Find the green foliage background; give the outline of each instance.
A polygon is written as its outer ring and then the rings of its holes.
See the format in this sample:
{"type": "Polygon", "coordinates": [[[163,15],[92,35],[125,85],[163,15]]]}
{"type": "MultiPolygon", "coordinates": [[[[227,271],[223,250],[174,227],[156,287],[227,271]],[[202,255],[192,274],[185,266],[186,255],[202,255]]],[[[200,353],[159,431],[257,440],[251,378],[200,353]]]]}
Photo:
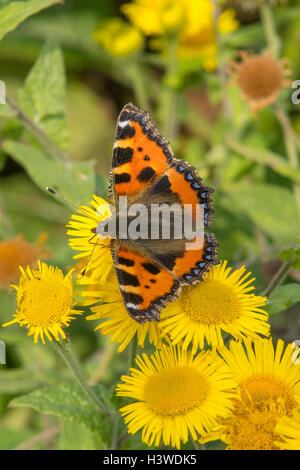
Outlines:
{"type": "MultiPolygon", "coordinates": [[[[8,94],[32,120],[42,128],[49,141],[44,142],[14,115],[8,105],[0,105],[0,198],[2,210],[0,217],[0,240],[21,233],[33,243],[42,231],[48,232],[48,244],[52,252],[51,263],[65,270],[72,264],[72,251],[68,246],[64,227],[70,216],[70,209],[53,199],[45,190],[46,186],[57,188],[62,195],[76,205],[88,202],[93,193],[107,197],[107,183],[116,118],[121,107],[130,100],[141,106],[137,85],[132,77],[132,66],[137,67],[144,91],[151,103],[153,120],[163,126],[163,97],[171,91],[177,101],[177,116],[180,132],[176,138],[167,134],[177,155],[195,166],[208,185],[214,188],[215,217],[212,229],[219,242],[219,256],[235,267],[245,264],[255,274],[258,293],[263,291],[283,261],[293,258],[293,266],[283,284],[273,293],[268,306],[273,335],[291,341],[300,338],[299,302],[300,298],[299,247],[300,218],[294,191],[300,184],[300,168],[293,167],[288,157],[288,141],[299,139],[295,147],[298,160],[300,136],[300,107],[291,103],[291,88],[281,92],[279,104],[288,117],[296,137],[284,134],[273,108],[269,107],[253,116],[235,84],[224,84],[218,72],[206,73],[197,66],[187,71],[179,67],[171,76],[165,59],[149,51],[129,60],[112,58],[93,41],[92,34],[100,20],[118,14],[121,2],[108,0],[96,1],[67,0],[62,4],[49,0],[10,1],[0,0],[0,79],[6,83],[8,94]],[[224,99],[230,107],[230,113],[224,112],[224,99]]],[[[73,382],[71,375],[50,345],[34,345],[20,327],[0,330],[0,337],[7,345],[7,366],[0,366],[0,449],[30,448],[37,449],[101,449],[109,447],[112,423],[104,416],[96,417],[93,406],[73,382]]],[[[123,401],[114,397],[113,390],[121,375],[127,371],[128,351],[118,355],[108,340],[93,331],[94,323],[87,323],[83,317],[72,322],[70,332],[75,352],[81,358],[86,373],[109,408],[118,408],[123,401]]],[[[258,14],[248,16],[239,12],[242,27],[222,39],[219,63],[224,64],[241,49],[250,49],[258,52],[267,47],[263,26],[258,14]]],[[[275,9],[275,20],[282,43],[282,54],[291,60],[294,80],[300,77],[300,58],[299,54],[300,8],[297,1],[291,1],[275,9]]],[[[8,322],[15,310],[15,298],[8,291],[0,291],[0,323],[8,322]]],[[[121,444],[122,448],[143,448],[139,434],[121,444]]],[[[120,436],[125,429],[121,418],[117,424],[120,436]]]]}

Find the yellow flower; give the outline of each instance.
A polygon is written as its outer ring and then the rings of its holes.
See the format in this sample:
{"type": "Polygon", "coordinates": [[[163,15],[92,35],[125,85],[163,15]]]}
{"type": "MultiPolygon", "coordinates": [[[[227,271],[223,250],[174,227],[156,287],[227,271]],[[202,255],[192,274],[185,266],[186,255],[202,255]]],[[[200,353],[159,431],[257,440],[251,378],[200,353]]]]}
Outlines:
{"type": "Polygon", "coordinates": [[[143,41],[143,36],[139,30],[117,17],[105,21],[99,24],[93,35],[94,40],[100,45],[109,53],[114,56],[119,57],[127,56],[142,49],[144,40],[143,41]]]}
{"type": "Polygon", "coordinates": [[[120,411],[125,418],[129,434],[134,434],[142,428],[142,440],[149,446],[153,445],[158,446],[162,438],[164,444],[180,448],[180,444],[188,441],[189,435],[196,441],[198,435],[204,433],[215,425],[217,416],[225,416],[230,412],[233,382],[222,366],[222,361],[215,355],[209,352],[202,352],[195,357],[190,352],[169,346],[165,346],[149,357],[145,354],[136,357],[136,363],[140,370],[132,368],[129,376],[121,376],[124,383],[117,386],[117,395],[132,398],[136,401],[124,407],[120,411]]]}
{"type": "Polygon", "coordinates": [[[20,326],[25,326],[29,330],[28,336],[34,335],[34,343],[38,342],[40,336],[44,344],[44,333],[51,342],[52,340],[51,334],[58,342],[60,334],[64,339],[66,336],[62,327],[68,326],[75,315],[81,314],[81,311],[73,309],[74,305],[74,297],[71,270],[65,277],[60,269],[38,261],[38,270],[32,270],[28,266],[25,272],[21,267],[22,274],[18,286],[13,286],[17,292],[17,313],[12,316],[16,317],[11,321],[3,325],[5,327],[14,323],[19,323],[20,326]]]}
{"type": "Polygon", "coordinates": [[[203,62],[203,67],[208,71],[214,70],[217,65],[218,48],[217,41],[217,33],[226,34],[237,29],[239,24],[235,18],[235,12],[231,9],[226,10],[220,14],[217,24],[217,32],[213,17],[213,9],[210,1],[207,1],[206,10],[200,16],[202,24],[199,23],[198,28],[192,29],[187,28],[181,32],[179,39],[178,55],[180,60],[191,59],[201,57],[203,62]]]}
{"type": "Polygon", "coordinates": [[[92,207],[82,206],[78,209],[77,214],[73,214],[70,221],[67,226],[69,228],[67,234],[72,237],[69,241],[71,248],[81,252],[73,257],[76,258],[86,258],[86,275],[94,279],[105,280],[109,273],[113,264],[110,248],[110,237],[102,237],[96,233],[96,229],[99,222],[111,216],[110,206],[101,198],[94,195],[93,199],[89,202],[92,207]]]}
{"type": "Polygon", "coordinates": [[[181,60],[192,58],[202,57],[205,69],[212,69],[216,67],[218,49],[216,39],[217,32],[225,34],[238,28],[238,23],[235,18],[235,14],[233,10],[225,10],[219,17],[216,30],[214,18],[214,7],[211,0],[133,0],[135,1],[123,5],[121,9],[131,22],[146,35],[162,35],[167,32],[174,31],[178,31],[179,37],[178,58],[181,60]]]}
{"type": "Polygon", "coordinates": [[[24,239],[23,235],[18,235],[16,238],[2,241],[0,243],[0,289],[7,286],[12,282],[18,279],[20,275],[19,266],[25,268],[28,264],[32,267],[36,265],[37,260],[39,257],[46,258],[48,257],[48,253],[43,246],[46,239],[46,234],[42,233],[39,237],[36,243],[30,243],[24,239]]]}
{"type": "Polygon", "coordinates": [[[284,351],[284,341],[278,340],[275,350],[271,339],[263,339],[259,338],[253,343],[246,339],[244,344],[231,341],[229,350],[225,348],[220,349],[220,354],[232,372],[237,388],[238,397],[235,401],[235,407],[231,416],[221,421],[221,425],[209,436],[202,440],[220,439],[227,443],[230,450],[245,450],[264,449],[275,450],[279,448],[276,442],[281,441],[281,437],[276,428],[276,424],[281,417],[292,416],[293,412],[300,407],[300,365],[293,362],[293,354],[295,350],[290,343],[284,351]]]}
{"type": "MultiPolygon", "coordinates": [[[[121,10],[135,26],[141,30],[146,35],[160,35],[167,31],[170,31],[178,29],[186,23],[186,11],[184,7],[186,2],[179,0],[134,0],[133,2],[122,5],[121,10]]],[[[191,0],[191,3],[195,3],[195,0],[191,0]]]]}
{"type": "Polygon", "coordinates": [[[259,334],[269,335],[269,325],[267,321],[267,313],[259,307],[265,305],[267,299],[248,292],[253,290],[255,286],[250,286],[254,278],[249,279],[250,273],[245,274],[246,268],[242,267],[232,272],[226,261],[211,268],[202,281],[192,286],[184,286],[179,298],[162,310],[161,319],[161,326],[164,332],[169,334],[174,345],[182,341],[185,349],[192,343],[192,348],[195,353],[198,348],[204,348],[204,340],[214,347],[223,344],[222,331],[229,333],[235,338],[241,339],[247,336],[255,339],[259,334]]]}
{"type": "Polygon", "coordinates": [[[291,74],[291,70],[287,66],[287,59],[274,60],[269,51],[259,55],[243,51],[240,54],[241,62],[230,62],[231,74],[240,88],[244,98],[254,112],[259,110],[275,102],[281,89],[289,86],[290,82],[286,77],[291,74]]]}
{"type": "Polygon", "coordinates": [[[278,422],[275,430],[277,434],[281,435],[281,441],[275,443],[279,448],[283,450],[300,450],[300,415],[299,410],[292,418],[288,417],[281,418],[278,422]]]}
{"type": "Polygon", "coordinates": [[[87,299],[84,305],[90,305],[97,302],[105,302],[91,308],[93,314],[87,317],[87,320],[103,320],[95,329],[100,331],[104,336],[111,336],[111,342],[121,343],[117,352],[123,351],[137,334],[138,346],[143,347],[145,340],[148,334],[150,344],[152,342],[158,348],[161,344],[161,333],[158,322],[147,322],[140,324],[131,318],[126,310],[119,287],[114,268],[113,267],[107,279],[103,282],[96,281],[91,279],[85,279],[82,282],[87,288],[80,294],[87,299]]]}

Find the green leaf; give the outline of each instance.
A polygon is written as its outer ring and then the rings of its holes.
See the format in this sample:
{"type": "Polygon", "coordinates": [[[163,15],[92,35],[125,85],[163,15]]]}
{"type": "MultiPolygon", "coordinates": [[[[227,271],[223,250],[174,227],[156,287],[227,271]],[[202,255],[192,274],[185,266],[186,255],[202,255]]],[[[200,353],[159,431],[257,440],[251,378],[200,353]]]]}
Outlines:
{"type": "Polygon", "coordinates": [[[283,261],[287,261],[291,259],[293,260],[293,262],[292,266],[297,269],[300,269],[300,244],[298,243],[297,245],[291,246],[283,249],[280,254],[280,259],[283,261]]]}
{"type": "Polygon", "coordinates": [[[9,32],[13,30],[28,17],[48,7],[57,3],[61,3],[60,0],[30,0],[26,1],[13,1],[6,5],[0,9],[0,40],[9,32]]]}
{"type": "Polygon", "coordinates": [[[226,142],[230,149],[234,150],[234,151],[250,160],[269,167],[274,171],[281,175],[290,179],[295,182],[300,183],[300,169],[291,168],[287,161],[281,156],[269,150],[262,148],[253,147],[242,144],[232,139],[228,138],[226,142]]]}
{"type": "MultiPolygon", "coordinates": [[[[98,432],[103,442],[108,443],[111,433],[111,418],[101,413],[90,400],[78,384],[63,383],[57,386],[54,386],[37,390],[27,395],[13,399],[10,406],[24,406],[33,408],[41,413],[50,414],[75,423],[82,424],[94,432],[98,432]]],[[[102,397],[104,393],[103,388],[98,385],[93,387],[95,392],[102,397]]]]}
{"type": "Polygon", "coordinates": [[[300,284],[295,283],[291,283],[286,285],[280,286],[276,289],[269,299],[267,305],[267,310],[269,314],[274,314],[279,312],[285,310],[295,303],[300,301],[300,284]]]}
{"type": "Polygon", "coordinates": [[[70,421],[62,420],[61,425],[61,430],[59,442],[59,446],[60,450],[97,450],[106,449],[106,447],[100,438],[99,433],[91,431],[84,426],[70,421]]]}
{"type": "Polygon", "coordinates": [[[26,78],[24,87],[20,91],[20,100],[22,108],[35,123],[39,125],[50,138],[61,148],[66,149],[68,145],[68,134],[66,116],[65,96],[66,92],[65,71],[63,56],[59,47],[53,42],[50,41],[45,43],[35,63],[26,78]]]}
{"type": "Polygon", "coordinates": [[[86,203],[91,199],[94,189],[95,177],[93,161],[76,162],[67,165],[61,162],[52,159],[42,150],[32,146],[15,142],[10,140],[5,140],[1,147],[18,162],[23,166],[31,178],[39,187],[45,191],[47,186],[52,187],[59,192],[68,200],[76,205],[86,203]]]}
{"type": "Polygon", "coordinates": [[[35,388],[41,386],[41,382],[38,378],[33,371],[23,370],[21,369],[11,370],[0,370],[0,394],[17,394],[26,393],[33,390],[35,388]]]}
{"type": "Polygon", "coordinates": [[[300,219],[298,214],[295,200],[292,193],[289,189],[277,185],[258,183],[238,183],[227,189],[226,193],[231,200],[232,206],[248,215],[254,224],[260,227],[264,233],[268,235],[274,240],[280,242],[285,242],[294,240],[298,238],[299,234],[300,219]]]}
{"type": "Polygon", "coordinates": [[[264,40],[264,35],[263,30],[261,24],[256,22],[249,25],[244,25],[236,30],[225,35],[221,35],[221,39],[222,43],[228,47],[234,48],[249,47],[254,47],[254,45],[258,44],[264,40]]]}

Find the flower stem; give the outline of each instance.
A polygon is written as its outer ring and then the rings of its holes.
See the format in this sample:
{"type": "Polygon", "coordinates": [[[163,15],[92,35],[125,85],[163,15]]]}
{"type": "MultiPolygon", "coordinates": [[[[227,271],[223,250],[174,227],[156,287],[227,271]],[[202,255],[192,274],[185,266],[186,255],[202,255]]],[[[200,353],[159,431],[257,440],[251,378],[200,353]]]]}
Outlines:
{"type": "Polygon", "coordinates": [[[6,233],[7,237],[15,237],[16,235],[16,233],[10,218],[6,209],[6,207],[5,203],[1,194],[0,195],[0,215],[2,219],[4,228],[6,233]]]}
{"type": "Polygon", "coordinates": [[[117,441],[116,445],[116,449],[118,449],[126,442],[129,437],[128,433],[126,432],[128,431],[124,431],[124,432],[117,441]]]}
{"type": "MultiPolygon", "coordinates": [[[[291,168],[297,169],[298,165],[297,142],[295,138],[295,134],[290,123],[290,121],[285,111],[279,103],[276,106],[276,115],[282,130],[287,154],[291,168]]],[[[281,41],[277,31],[272,9],[268,4],[262,4],[260,7],[261,17],[267,42],[270,49],[275,60],[280,59],[281,41]]],[[[293,190],[299,214],[300,216],[300,185],[294,182],[293,190]]]]}
{"type": "Polygon", "coordinates": [[[71,163],[68,157],[55,143],[55,142],[46,135],[42,128],[33,121],[31,119],[10,97],[6,96],[6,101],[8,105],[13,112],[15,116],[23,125],[42,145],[50,156],[59,161],[66,163],[71,163]]]}
{"type": "Polygon", "coordinates": [[[105,372],[109,366],[114,356],[117,349],[116,343],[111,343],[109,342],[106,347],[105,349],[99,357],[99,365],[88,382],[90,386],[95,385],[98,383],[103,376],[105,372]]]}
{"type": "Polygon", "coordinates": [[[118,437],[118,432],[119,418],[119,414],[116,414],[114,417],[113,421],[112,430],[111,446],[111,450],[115,450],[117,449],[118,437]]]}
{"type": "Polygon", "coordinates": [[[136,333],[132,340],[130,344],[129,355],[129,369],[133,367],[134,367],[136,354],[137,354],[137,335],[136,333]]]}
{"type": "MultiPolygon", "coordinates": [[[[289,162],[292,168],[297,169],[298,167],[298,154],[295,140],[293,134],[293,130],[291,126],[290,121],[284,110],[278,104],[276,107],[276,115],[279,122],[283,133],[286,150],[289,162]]],[[[300,216],[300,185],[294,182],[293,186],[293,190],[298,210],[300,216]]]]}
{"type": "Polygon", "coordinates": [[[262,295],[267,297],[269,298],[274,291],[282,282],[288,273],[293,264],[294,260],[293,256],[292,258],[291,258],[284,262],[269,284],[265,290],[262,295]]]}
{"type": "Polygon", "coordinates": [[[111,414],[106,408],[105,406],[95,393],[91,387],[89,386],[78,362],[72,354],[69,349],[63,342],[54,341],[51,343],[63,359],[72,372],[78,383],[91,400],[101,412],[108,416],[111,414]]]}
{"type": "Polygon", "coordinates": [[[145,85],[145,81],[142,74],[141,65],[136,61],[129,64],[129,73],[133,88],[135,98],[139,107],[150,112],[150,106],[147,91],[145,85]]]}
{"type": "MultiPolygon", "coordinates": [[[[167,138],[171,140],[176,138],[177,130],[177,92],[172,83],[166,84],[163,90],[162,103],[162,125],[163,133],[167,138]]],[[[177,60],[178,44],[178,35],[179,34],[175,33],[170,35],[168,39],[168,60],[166,73],[165,78],[171,82],[175,80],[178,64],[177,60]]]]}
{"type": "Polygon", "coordinates": [[[267,3],[263,3],[260,7],[260,13],[263,26],[267,43],[271,51],[273,57],[276,61],[280,56],[281,44],[281,40],[277,32],[273,14],[271,7],[267,3]]]}
{"type": "Polygon", "coordinates": [[[218,49],[217,54],[218,65],[217,69],[217,73],[220,81],[222,96],[222,106],[224,114],[228,119],[233,120],[233,112],[231,103],[228,94],[227,87],[228,89],[227,72],[227,64],[224,57],[222,53],[221,35],[219,29],[219,18],[222,11],[218,0],[212,0],[213,6],[213,19],[214,23],[215,35],[216,44],[218,49]]]}

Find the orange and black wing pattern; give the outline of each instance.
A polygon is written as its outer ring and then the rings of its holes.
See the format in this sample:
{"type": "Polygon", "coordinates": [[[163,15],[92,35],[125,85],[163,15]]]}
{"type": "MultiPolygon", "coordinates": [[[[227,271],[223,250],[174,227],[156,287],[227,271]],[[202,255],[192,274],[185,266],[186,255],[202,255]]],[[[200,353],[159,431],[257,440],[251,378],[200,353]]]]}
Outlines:
{"type": "Polygon", "coordinates": [[[166,171],[173,160],[173,152],[167,140],[161,136],[158,130],[152,123],[150,119],[149,113],[143,111],[129,103],[122,110],[118,118],[112,160],[112,166],[110,186],[110,192],[114,193],[115,197],[124,196],[133,196],[137,194],[153,183],[166,171]]]}
{"type": "MultiPolygon", "coordinates": [[[[203,229],[209,227],[213,219],[212,189],[205,185],[195,169],[184,161],[175,159],[170,145],[151,122],[149,114],[129,103],[122,110],[118,118],[113,152],[110,185],[110,202],[117,204],[119,196],[127,196],[130,204],[136,202],[155,204],[178,202],[182,208],[189,204],[190,217],[194,223],[199,216],[197,205],[201,206],[200,216],[203,229]]],[[[189,244],[185,243],[185,238],[180,241],[160,239],[156,241],[142,240],[133,244],[125,240],[112,242],[111,248],[119,284],[126,309],[133,319],[140,323],[147,321],[159,321],[160,311],[166,304],[178,296],[182,285],[195,283],[201,280],[210,267],[218,263],[217,254],[217,243],[214,235],[202,232],[202,236],[196,248],[190,249],[190,245],[195,240],[189,240],[189,244]]]]}
{"type": "Polygon", "coordinates": [[[178,296],[180,289],[180,283],[173,275],[152,259],[129,249],[123,244],[112,244],[112,254],[114,261],[117,276],[124,303],[127,310],[131,317],[139,323],[143,323],[147,321],[159,321],[160,310],[170,301],[178,296]]]}
{"type": "MultiPolygon", "coordinates": [[[[166,173],[152,185],[147,194],[152,198],[156,196],[158,200],[163,200],[164,194],[168,193],[175,194],[182,205],[182,210],[185,206],[190,208],[191,217],[194,221],[198,215],[203,219],[197,221],[202,229],[206,228],[211,225],[214,213],[212,200],[211,196],[214,190],[205,185],[195,169],[186,162],[174,159],[166,173]],[[199,205],[202,210],[197,212],[197,205],[199,205]]],[[[219,263],[217,256],[217,242],[214,234],[206,233],[202,230],[201,243],[199,247],[199,243],[191,250],[190,243],[196,242],[192,238],[189,243],[185,243],[177,254],[168,254],[166,249],[166,253],[162,255],[156,255],[156,259],[165,266],[173,275],[179,279],[182,284],[192,284],[201,280],[210,267],[219,263]]]]}

